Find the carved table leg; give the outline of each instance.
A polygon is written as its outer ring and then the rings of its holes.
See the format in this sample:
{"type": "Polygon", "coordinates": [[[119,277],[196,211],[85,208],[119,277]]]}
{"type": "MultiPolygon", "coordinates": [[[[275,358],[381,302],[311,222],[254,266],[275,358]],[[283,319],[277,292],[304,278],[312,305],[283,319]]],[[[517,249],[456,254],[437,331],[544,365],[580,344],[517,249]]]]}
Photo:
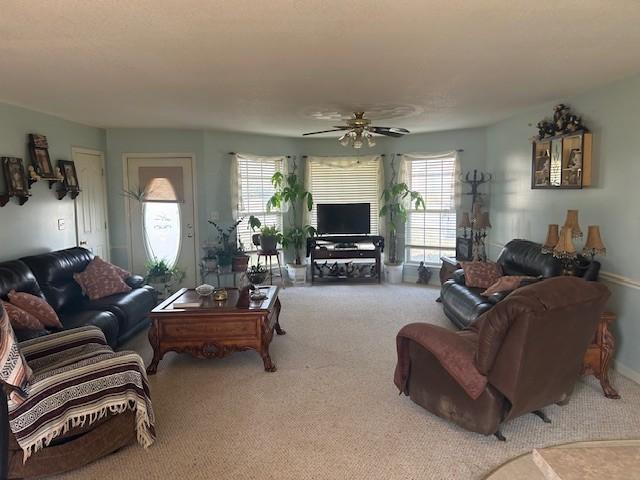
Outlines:
{"type": "Polygon", "coordinates": [[[162,357],[160,353],[158,333],[158,325],[157,320],[153,320],[152,324],[149,330],[149,334],[148,334],[150,343],[153,349],[153,357],[152,361],[146,370],[147,374],[151,375],[156,373],[158,364],[162,357]]]}
{"type": "Polygon", "coordinates": [[[277,334],[278,335],[285,335],[286,333],[286,331],[282,329],[279,323],[279,319],[277,319],[274,327],[277,334]]]}
{"type": "Polygon", "coordinates": [[[601,371],[599,377],[600,383],[606,397],[613,399],[618,399],[621,397],[616,390],[610,384],[608,375],[611,361],[615,347],[615,340],[612,334],[605,325],[603,333],[603,343],[601,355],[601,371]]]}
{"type": "Polygon", "coordinates": [[[268,351],[261,353],[262,359],[263,359],[264,367],[265,371],[269,372],[273,372],[277,371],[277,367],[273,363],[270,357],[270,355],[268,351]]]}

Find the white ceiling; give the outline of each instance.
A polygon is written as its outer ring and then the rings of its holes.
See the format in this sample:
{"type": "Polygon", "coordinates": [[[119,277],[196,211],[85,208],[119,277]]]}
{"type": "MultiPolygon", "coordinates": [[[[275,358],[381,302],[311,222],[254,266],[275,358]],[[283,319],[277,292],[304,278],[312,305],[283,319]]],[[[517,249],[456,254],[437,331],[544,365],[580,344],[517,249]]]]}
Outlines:
{"type": "Polygon", "coordinates": [[[415,132],[441,130],[490,124],[528,106],[579,93],[599,85],[640,72],[640,2],[636,0],[334,0],[3,0],[0,11],[0,101],[43,111],[86,124],[104,127],[148,127],[209,128],[294,136],[333,125],[335,121],[317,118],[362,107],[397,113],[391,122],[376,121],[376,125],[405,127],[415,132]]]}

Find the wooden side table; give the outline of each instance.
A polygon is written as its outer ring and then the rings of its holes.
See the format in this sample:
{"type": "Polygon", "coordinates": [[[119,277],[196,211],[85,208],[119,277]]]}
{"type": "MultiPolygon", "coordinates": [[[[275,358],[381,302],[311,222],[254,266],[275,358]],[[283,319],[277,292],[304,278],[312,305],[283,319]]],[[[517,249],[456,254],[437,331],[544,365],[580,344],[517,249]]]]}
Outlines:
{"type": "Polygon", "coordinates": [[[615,338],[608,327],[616,320],[616,314],[609,312],[604,312],[601,316],[592,342],[588,348],[583,361],[582,375],[593,375],[600,380],[600,383],[606,397],[614,399],[619,399],[621,395],[610,385],[608,374],[611,362],[615,349],[615,338]]]}

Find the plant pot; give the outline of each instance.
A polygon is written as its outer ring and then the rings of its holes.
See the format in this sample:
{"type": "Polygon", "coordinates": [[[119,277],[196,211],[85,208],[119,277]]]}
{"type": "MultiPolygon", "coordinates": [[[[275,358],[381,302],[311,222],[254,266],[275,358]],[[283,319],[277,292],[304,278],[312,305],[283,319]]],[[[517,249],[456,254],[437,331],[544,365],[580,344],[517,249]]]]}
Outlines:
{"type": "Polygon", "coordinates": [[[268,236],[260,235],[260,246],[263,251],[275,251],[277,248],[277,237],[273,236],[268,236]]]}
{"type": "Polygon", "coordinates": [[[385,276],[386,282],[393,284],[398,284],[402,283],[403,279],[403,264],[385,264],[384,268],[385,270],[385,276]]]}
{"type": "Polygon", "coordinates": [[[232,260],[232,271],[235,272],[245,272],[247,269],[249,260],[249,256],[244,255],[234,256],[232,260]]]}
{"type": "Polygon", "coordinates": [[[223,265],[219,264],[218,266],[219,268],[219,272],[222,273],[231,273],[232,271],[232,264],[223,265]]]}
{"type": "Polygon", "coordinates": [[[304,284],[306,281],[307,265],[299,265],[288,263],[287,266],[287,270],[289,277],[293,284],[304,284]]]}
{"type": "Polygon", "coordinates": [[[204,268],[208,271],[214,271],[217,269],[218,263],[216,258],[204,258],[203,261],[204,268]]]}
{"type": "Polygon", "coordinates": [[[247,273],[247,277],[252,284],[257,285],[264,283],[266,279],[268,273],[269,272],[266,271],[262,272],[249,272],[247,273]]]}

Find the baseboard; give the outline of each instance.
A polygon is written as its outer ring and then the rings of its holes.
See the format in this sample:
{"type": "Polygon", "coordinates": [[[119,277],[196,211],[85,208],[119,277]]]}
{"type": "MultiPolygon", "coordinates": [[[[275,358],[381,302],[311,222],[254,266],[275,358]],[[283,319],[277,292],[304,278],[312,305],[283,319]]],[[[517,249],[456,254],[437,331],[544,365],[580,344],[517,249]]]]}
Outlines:
{"type": "Polygon", "coordinates": [[[628,378],[638,384],[640,384],[640,373],[622,364],[618,361],[614,359],[614,369],[622,375],[628,378]]]}

